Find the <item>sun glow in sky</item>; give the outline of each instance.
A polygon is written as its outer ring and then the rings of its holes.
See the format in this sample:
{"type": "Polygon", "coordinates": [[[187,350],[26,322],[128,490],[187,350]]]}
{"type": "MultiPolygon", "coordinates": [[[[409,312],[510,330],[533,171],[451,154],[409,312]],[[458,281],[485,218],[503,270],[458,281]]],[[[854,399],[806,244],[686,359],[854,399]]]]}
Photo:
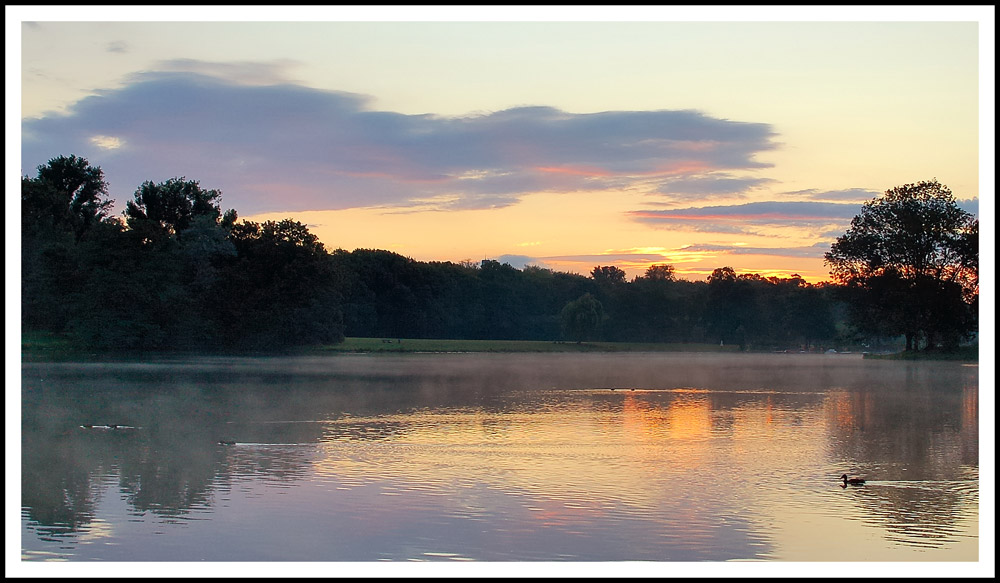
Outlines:
{"type": "Polygon", "coordinates": [[[653,264],[672,263],[681,278],[702,280],[716,267],[819,281],[829,278],[821,257],[866,201],[894,186],[935,178],[952,189],[964,208],[978,214],[982,188],[992,213],[992,165],[984,181],[982,142],[992,144],[992,88],[992,48],[992,7],[910,8],[899,14],[803,8],[776,14],[759,7],[746,11],[747,20],[717,21],[709,9],[582,12],[582,21],[560,21],[541,11],[400,9],[389,22],[381,9],[260,9],[214,12],[204,8],[128,9],[21,7],[7,25],[8,49],[19,39],[20,62],[8,64],[8,109],[21,100],[12,128],[20,124],[20,175],[34,175],[37,166],[58,155],[78,154],[103,169],[119,212],[141,183],[182,176],[223,192],[222,204],[250,221],[293,218],[306,224],[331,249],[380,248],[425,261],[478,261],[484,258],[586,274],[596,265],[616,265],[634,277],[653,264]]]}

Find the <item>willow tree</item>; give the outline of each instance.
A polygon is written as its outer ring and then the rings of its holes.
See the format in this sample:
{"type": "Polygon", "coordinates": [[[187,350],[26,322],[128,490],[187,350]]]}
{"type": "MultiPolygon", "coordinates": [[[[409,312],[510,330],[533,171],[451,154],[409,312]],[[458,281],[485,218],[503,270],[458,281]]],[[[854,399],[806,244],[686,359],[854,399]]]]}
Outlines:
{"type": "Polygon", "coordinates": [[[977,329],[978,280],[978,219],[958,206],[950,190],[934,180],[899,186],[864,204],[860,214],[853,219],[849,230],[834,243],[824,259],[834,278],[844,286],[851,309],[852,320],[860,331],[871,334],[905,336],[907,351],[919,348],[921,340],[929,349],[941,344],[953,345],[977,329]]]}

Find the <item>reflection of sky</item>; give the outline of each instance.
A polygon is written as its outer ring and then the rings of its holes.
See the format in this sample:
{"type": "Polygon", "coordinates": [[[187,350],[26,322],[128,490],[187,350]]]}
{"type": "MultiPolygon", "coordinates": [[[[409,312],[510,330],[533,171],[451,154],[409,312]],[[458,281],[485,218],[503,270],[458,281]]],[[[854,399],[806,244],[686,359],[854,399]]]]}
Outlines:
{"type": "MultiPolygon", "coordinates": [[[[632,542],[619,548],[626,558],[720,559],[720,553],[735,552],[734,556],[802,560],[912,560],[919,538],[905,535],[891,542],[853,502],[854,491],[843,491],[836,486],[836,468],[830,469],[826,460],[831,428],[826,426],[822,402],[806,408],[788,408],[768,394],[724,412],[725,423],[716,423],[721,412],[712,409],[708,395],[685,396],[664,402],[658,393],[619,391],[620,403],[566,402],[543,411],[487,414],[478,411],[426,412],[401,419],[372,419],[376,423],[403,422],[407,427],[388,442],[328,441],[315,467],[318,478],[336,481],[340,487],[359,494],[371,512],[388,512],[398,524],[410,516],[416,529],[420,521],[412,509],[442,496],[451,515],[494,524],[499,520],[516,524],[525,538],[552,529],[548,536],[599,538],[605,543],[578,558],[604,558],[620,536],[632,542]]],[[[949,532],[929,546],[954,550],[935,557],[941,560],[976,557],[976,548],[954,544],[962,529],[944,529],[949,532]]],[[[355,429],[364,430],[357,419],[351,420],[355,429]]]]}
{"type": "MultiPolygon", "coordinates": [[[[123,459],[91,468],[93,510],[61,553],[77,559],[134,560],[379,560],[708,560],[759,558],[782,561],[975,561],[978,551],[978,396],[975,369],[818,356],[682,355],[554,355],[452,355],[244,361],[219,363],[230,391],[206,390],[214,405],[193,394],[156,396],[157,410],[179,415],[198,407],[242,446],[197,445],[216,433],[173,441],[175,432],[149,436],[141,453],[103,435],[81,441],[94,460],[123,459]],[[129,467],[128,480],[152,487],[145,511],[137,511],[118,478],[129,467]],[[192,499],[170,489],[204,485],[207,501],[177,512],[163,504],[192,499]],[[840,488],[835,478],[845,471],[874,479],[863,488],[840,488]],[[276,387],[250,389],[249,378],[274,380],[276,387]],[[364,370],[371,376],[365,383],[343,385],[364,370]]],[[[186,385],[185,373],[211,379],[212,365],[163,364],[146,382],[186,385]]],[[[48,395],[60,394],[60,370],[102,385],[100,370],[70,366],[44,368],[48,395]]],[[[45,561],[50,547],[26,534],[25,558],[45,561]]],[[[139,425],[175,427],[178,419],[153,416],[139,425]]],[[[100,368],[113,376],[134,365],[100,368]]],[[[149,412],[141,400],[124,407],[149,412]]],[[[75,407],[81,393],[69,390],[75,407]]]]}

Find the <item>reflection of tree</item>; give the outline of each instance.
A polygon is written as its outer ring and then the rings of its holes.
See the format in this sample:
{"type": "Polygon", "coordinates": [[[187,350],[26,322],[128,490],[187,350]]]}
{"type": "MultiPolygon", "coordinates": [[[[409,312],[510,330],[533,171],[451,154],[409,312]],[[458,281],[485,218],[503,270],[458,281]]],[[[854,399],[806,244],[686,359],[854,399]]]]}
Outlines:
{"type": "Polygon", "coordinates": [[[22,505],[39,532],[67,534],[80,531],[93,521],[99,496],[108,478],[116,478],[128,504],[137,512],[173,517],[212,505],[214,490],[227,488],[240,481],[259,479],[294,482],[310,470],[310,448],[283,447],[279,444],[312,444],[331,439],[379,440],[397,436],[407,429],[402,422],[378,419],[389,407],[404,412],[421,408],[420,404],[473,403],[490,399],[446,379],[419,377],[400,382],[394,378],[337,378],[331,391],[331,377],[324,371],[254,368],[241,375],[228,372],[225,366],[192,367],[122,363],[118,365],[39,365],[25,369],[22,390],[22,505]],[[82,429],[81,425],[114,423],[137,427],[133,430],[102,431],[82,429]],[[219,440],[257,444],[261,447],[221,446],[219,440]],[[340,417],[366,421],[327,424],[340,417]]]}
{"type": "Polygon", "coordinates": [[[836,393],[830,396],[826,405],[831,428],[836,434],[834,457],[856,461],[860,466],[879,467],[880,479],[948,479],[963,472],[964,467],[978,467],[978,432],[965,412],[969,398],[958,391],[915,391],[906,393],[873,390],[869,391],[836,393]]]}
{"type": "Polygon", "coordinates": [[[891,540],[912,546],[938,547],[953,540],[962,532],[954,526],[963,508],[969,508],[972,495],[966,489],[958,488],[953,484],[931,482],[925,485],[906,484],[896,485],[889,484],[883,485],[871,484],[856,490],[856,500],[888,533],[891,540]]]}
{"type": "Polygon", "coordinates": [[[81,444],[74,443],[69,439],[58,439],[56,443],[43,439],[38,434],[26,433],[22,443],[22,473],[21,478],[22,504],[30,521],[38,524],[37,530],[45,536],[58,536],[73,532],[93,520],[97,494],[91,486],[91,477],[100,464],[100,460],[94,460],[81,444]]]}
{"type": "Polygon", "coordinates": [[[978,490],[975,486],[978,476],[978,420],[974,412],[978,410],[978,389],[974,383],[963,384],[955,379],[946,382],[907,370],[908,391],[888,390],[875,386],[830,394],[825,405],[829,426],[834,435],[831,459],[844,460],[845,470],[858,470],[877,482],[856,490],[857,500],[874,519],[879,521],[903,543],[917,545],[933,545],[951,535],[955,524],[978,490]]]}

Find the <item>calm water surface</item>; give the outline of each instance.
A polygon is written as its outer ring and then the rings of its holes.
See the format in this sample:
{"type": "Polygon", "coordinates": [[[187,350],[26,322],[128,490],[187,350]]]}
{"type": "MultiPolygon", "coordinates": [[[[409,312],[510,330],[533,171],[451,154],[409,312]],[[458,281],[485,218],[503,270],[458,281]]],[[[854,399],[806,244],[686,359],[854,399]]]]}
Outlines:
{"type": "Polygon", "coordinates": [[[857,355],[747,354],[557,354],[349,355],[279,358],[213,358],[135,362],[22,364],[22,560],[121,561],[920,561],[978,561],[979,536],[978,367],[952,363],[869,361],[857,355]],[[837,480],[843,472],[869,477],[866,486],[843,488],[837,480]]]}

